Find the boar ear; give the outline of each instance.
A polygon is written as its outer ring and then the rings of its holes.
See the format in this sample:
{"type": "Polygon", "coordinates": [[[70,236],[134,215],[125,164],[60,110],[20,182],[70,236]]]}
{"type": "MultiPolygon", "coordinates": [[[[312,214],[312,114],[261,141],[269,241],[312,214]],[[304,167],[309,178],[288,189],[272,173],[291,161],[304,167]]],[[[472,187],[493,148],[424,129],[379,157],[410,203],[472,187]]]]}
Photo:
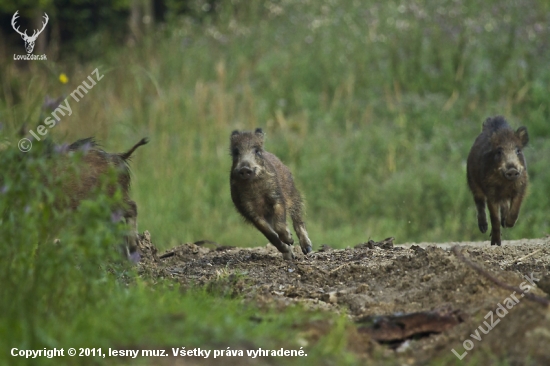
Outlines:
{"type": "Polygon", "coordinates": [[[525,146],[528,144],[529,138],[527,130],[528,129],[524,126],[520,127],[519,127],[515,133],[518,138],[519,138],[523,146],[525,146]]]}
{"type": "Polygon", "coordinates": [[[261,136],[262,138],[264,137],[264,133],[262,129],[260,128],[256,128],[255,130],[255,134],[261,136]]]}
{"type": "Polygon", "coordinates": [[[241,133],[237,130],[234,130],[231,135],[231,137],[235,136],[240,134],[241,133]]]}

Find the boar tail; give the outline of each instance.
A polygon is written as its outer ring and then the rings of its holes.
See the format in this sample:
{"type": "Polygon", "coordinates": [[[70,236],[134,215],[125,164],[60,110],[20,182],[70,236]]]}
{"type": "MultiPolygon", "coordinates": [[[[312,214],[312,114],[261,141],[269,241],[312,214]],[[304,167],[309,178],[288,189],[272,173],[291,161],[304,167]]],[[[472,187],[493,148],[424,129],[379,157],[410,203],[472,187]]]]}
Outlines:
{"type": "Polygon", "coordinates": [[[139,147],[148,143],[149,141],[149,139],[147,138],[143,138],[131,148],[131,149],[124,153],[118,155],[124,160],[125,160],[129,159],[133,152],[139,147]]]}

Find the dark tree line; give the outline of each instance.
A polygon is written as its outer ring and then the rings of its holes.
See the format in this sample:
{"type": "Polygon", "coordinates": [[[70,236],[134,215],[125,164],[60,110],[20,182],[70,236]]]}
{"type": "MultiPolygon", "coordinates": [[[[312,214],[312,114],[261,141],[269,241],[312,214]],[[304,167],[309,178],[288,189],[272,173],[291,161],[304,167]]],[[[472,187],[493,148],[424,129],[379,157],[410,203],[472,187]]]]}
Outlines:
{"type": "Polygon", "coordinates": [[[57,58],[67,54],[88,58],[101,53],[100,46],[107,44],[119,44],[138,40],[151,29],[176,17],[186,15],[200,20],[204,17],[215,13],[217,6],[217,0],[70,0],[57,0],[41,1],[31,0],[14,2],[7,0],[0,0],[0,53],[8,55],[15,53],[25,53],[20,35],[11,26],[13,14],[18,11],[17,25],[31,35],[34,29],[42,28],[44,12],[50,19],[42,34],[37,38],[34,54],[48,53],[48,57],[57,58]]]}

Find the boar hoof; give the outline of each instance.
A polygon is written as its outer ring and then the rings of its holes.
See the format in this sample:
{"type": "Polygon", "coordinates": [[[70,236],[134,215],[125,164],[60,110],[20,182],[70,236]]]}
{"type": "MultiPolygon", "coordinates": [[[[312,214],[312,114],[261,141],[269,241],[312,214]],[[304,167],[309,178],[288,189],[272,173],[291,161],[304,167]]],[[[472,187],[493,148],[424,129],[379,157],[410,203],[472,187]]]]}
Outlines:
{"type": "Polygon", "coordinates": [[[481,232],[482,233],[486,233],[488,229],[488,224],[485,220],[485,222],[479,221],[478,224],[479,228],[481,232]]]}
{"type": "Polygon", "coordinates": [[[505,227],[506,227],[510,228],[514,226],[517,220],[517,219],[512,221],[512,219],[508,218],[507,218],[504,223],[506,226],[502,225],[505,227]]]}
{"type": "Polygon", "coordinates": [[[289,252],[283,253],[282,253],[284,261],[285,260],[290,261],[294,259],[294,256],[291,250],[289,252]]]}
{"type": "Polygon", "coordinates": [[[293,240],[291,232],[289,230],[285,230],[283,231],[277,232],[282,242],[290,246],[294,244],[294,240],[293,240]]]}
{"type": "Polygon", "coordinates": [[[312,247],[310,246],[306,246],[301,248],[304,255],[306,255],[312,252],[312,247]]]}
{"type": "Polygon", "coordinates": [[[515,221],[511,222],[511,220],[507,218],[502,218],[501,220],[501,224],[503,228],[510,228],[514,226],[515,225],[515,221]]]}

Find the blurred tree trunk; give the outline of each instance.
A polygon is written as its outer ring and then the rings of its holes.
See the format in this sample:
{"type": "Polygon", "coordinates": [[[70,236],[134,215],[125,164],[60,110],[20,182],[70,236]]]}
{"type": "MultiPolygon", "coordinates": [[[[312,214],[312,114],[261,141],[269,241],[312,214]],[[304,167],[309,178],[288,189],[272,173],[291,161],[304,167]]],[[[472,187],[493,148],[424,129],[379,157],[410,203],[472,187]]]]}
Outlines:
{"type": "Polygon", "coordinates": [[[153,5],[153,0],[132,0],[130,7],[129,23],[130,33],[129,43],[132,44],[139,41],[143,35],[147,33],[151,28],[154,20],[153,5]]]}
{"type": "MultiPolygon", "coordinates": [[[[0,30],[0,57],[4,57],[4,55],[8,56],[7,37],[3,30],[0,30]]],[[[9,56],[10,56],[14,57],[10,54],[9,56]]],[[[5,64],[4,61],[3,64],[5,64]]]]}
{"type": "MultiPolygon", "coordinates": [[[[38,55],[39,54],[44,54],[48,45],[48,29],[52,24],[50,19],[41,34],[36,39],[33,53],[38,55]]],[[[45,22],[44,16],[45,12],[40,9],[34,9],[32,17],[32,21],[31,23],[33,28],[28,32],[29,35],[33,34],[34,30],[39,31],[43,26],[44,20],[45,22]]],[[[51,18],[50,13],[47,17],[51,18]]]]}
{"type": "Polygon", "coordinates": [[[48,60],[54,61],[58,59],[61,45],[61,34],[59,22],[55,21],[52,25],[49,35],[50,35],[48,42],[48,60]]]}

